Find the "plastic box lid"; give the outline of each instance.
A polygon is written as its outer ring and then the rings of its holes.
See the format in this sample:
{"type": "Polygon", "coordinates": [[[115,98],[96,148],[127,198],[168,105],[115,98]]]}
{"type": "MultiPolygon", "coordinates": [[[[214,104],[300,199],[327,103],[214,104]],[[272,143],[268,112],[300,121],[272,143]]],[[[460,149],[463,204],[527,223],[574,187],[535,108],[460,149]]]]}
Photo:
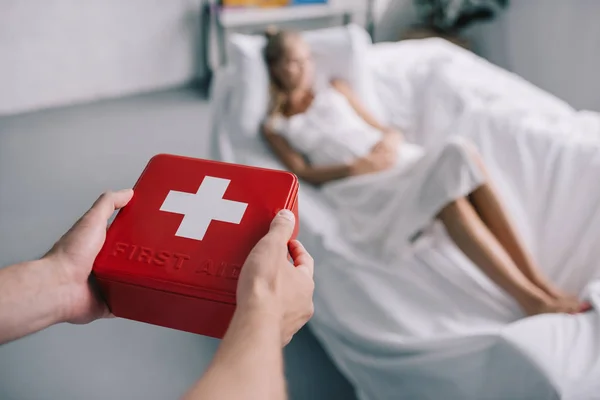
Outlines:
{"type": "MultiPolygon", "coordinates": [[[[119,212],[108,230],[105,243],[95,261],[93,272],[100,279],[117,281],[217,301],[235,304],[237,281],[241,268],[251,249],[268,231],[271,220],[280,209],[296,210],[299,183],[296,175],[287,172],[165,154],[159,154],[150,160],[134,187],[134,196],[128,205],[119,212]]],[[[297,234],[298,224],[293,236],[297,234]]]]}

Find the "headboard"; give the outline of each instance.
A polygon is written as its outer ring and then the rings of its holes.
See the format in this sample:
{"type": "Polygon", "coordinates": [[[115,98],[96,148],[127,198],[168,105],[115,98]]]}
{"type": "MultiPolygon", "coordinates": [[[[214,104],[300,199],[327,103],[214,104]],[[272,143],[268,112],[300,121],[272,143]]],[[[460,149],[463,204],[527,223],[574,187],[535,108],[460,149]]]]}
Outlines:
{"type": "Polygon", "coordinates": [[[202,23],[204,35],[204,58],[206,67],[210,74],[226,64],[228,58],[227,37],[229,33],[236,32],[253,33],[270,25],[284,25],[299,30],[314,29],[316,24],[325,22],[326,25],[348,24],[352,22],[354,14],[350,7],[346,6],[326,4],[304,5],[297,5],[268,8],[225,8],[221,6],[214,0],[204,0],[202,23]]]}

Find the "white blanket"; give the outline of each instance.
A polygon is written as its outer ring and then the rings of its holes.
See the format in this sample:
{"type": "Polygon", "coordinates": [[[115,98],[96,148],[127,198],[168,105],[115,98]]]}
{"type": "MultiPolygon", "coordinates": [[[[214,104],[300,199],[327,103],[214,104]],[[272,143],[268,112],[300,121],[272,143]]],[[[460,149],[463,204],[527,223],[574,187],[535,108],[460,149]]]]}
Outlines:
{"type": "MultiPolygon", "coordinates": [[[[494,285],[451,243],[439,225],[428,240],[418,242],[411,257],[396,265],[382,264],[366,256],[341,238],[338,221],[332,220],[332,210],[315,189],[303,185],[300,198],[301,238],[316,258],[315,316],[309,325],[343,373],[350,379],[362,399],[594,399],[600,394],[600,316],[597,310],[583,315],[545,315],[524,319],[517,305],[494,285]]],[[[443,41],[430,41],[375,45],[370,55],[376,68],[379,91],[388,106],[388,118],[405,129],[409,139],[428,148],[453,135],[464,135],[476,143],[506,204],[526,242],[545,272],[564,289],[585,294],[600,311],[600,285],[592,283],[600,276],[600,153],[600,117],[590,113],[577,113],[562,102],[519,79],[443,41]]],[[[259,142],[235,137],[235,132],[219,131],[217,137],[218,154],[225,160],[274,167],[280,166],[259,142]]]]}
{"type": "Polygon", "coordinates": [[[340,226],[339,233],[357,249],[370,258],[395,268],[402,263],[402,259],[410,256],[410,251],[416,240],[422,240],[442,208],[455,200],[471,193],[485,181],[484,172],[477,163],[472,144],[460,137],[450,137],[439,145],[425,152],[416,146],[414,153],[416,157],[403,162],[402,157],[412,155],[401,150],[414,147],[409,143],[400,144],[398,165],[385,171],[348,178],[326,184],[323,188],[324,195],[331,201],[340,226]]]}
{"type": "Polygon", "coordinates": [[[317,288],[316,312],[312,327],[332,356],[355,384],[365,399],[506,399],[560,398],[588,399],[600,397],[600,286],[594,282],[600,273],[600,117],[587,113],[579,113],[519,79],[451,46],[434,42],[424,46],[420,60],[413,60],[412,70],[397,71],[394,66],[406,62],[407,55],[401,45],[385,45],[390,64],[379,60],[380,76],[387,91],[390,119],[404,123],[410,137],[423,145],[432,145],[452,135],[466,136],[476,143],[508,208],[536,259],[547,274],[564,289],[588,296],[597,310],[583,315],[546,315],[523,319],[516,303],[500,291],[450,242],[440,228],[428,243],[421,243],[413,257],[393,267],[331,257],[316,270],[317,288]],[[394,85],[405,90],[393,91],[394,85]]]}

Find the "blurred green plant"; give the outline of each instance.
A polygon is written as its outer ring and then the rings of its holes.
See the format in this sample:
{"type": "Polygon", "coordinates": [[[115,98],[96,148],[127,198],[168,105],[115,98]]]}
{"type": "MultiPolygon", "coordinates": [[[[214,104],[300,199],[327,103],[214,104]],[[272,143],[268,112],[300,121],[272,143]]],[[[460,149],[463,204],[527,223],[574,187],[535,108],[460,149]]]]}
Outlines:
{"type": "Polygon", "coordinates": [[[414,0],[417,13],[422,26],[440,33],[453,34],[457,34],[474,23],[492,20],[500,12],[509,5],[509,0],[414,0]]]}

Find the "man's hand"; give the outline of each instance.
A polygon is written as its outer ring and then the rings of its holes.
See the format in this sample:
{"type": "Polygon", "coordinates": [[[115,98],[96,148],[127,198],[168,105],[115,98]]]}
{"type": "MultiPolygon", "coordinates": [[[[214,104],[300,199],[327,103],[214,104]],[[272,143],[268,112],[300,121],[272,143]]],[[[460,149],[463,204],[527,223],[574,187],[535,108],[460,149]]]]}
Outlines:
{"type": "Polygon", "coordinates": [[[64,317],[66,321],[74,323],[88,323],[96,319],[109,316],[109,311],[105,303],[98,297],[90,283],[89,277],[96,257],[103,246],[106,236],[107,223],[114,212],[123,207],[131,200],[134,192],[130,189],[114,192],[108,192],[99,197],[94,204],[53,247],[44,258],[55,270],[66,294],[64,317]]]}
{"type": "Polygon", "coordinates": [[[229,327],[211,364],[204,375],[188,393],[184,399],[250,399],[281,400],[287,398],[283,364],[283,345],[287,344],[295,333],[309,320],[313,313],[313,259],[298,241],[289,241],[295,226],[294,214],[284,209],[275,217],[266,236],[261,239],[250,253],[243,267],[238,281],[237,307],[229,327]],[[288,250],[293,262],[288,261],[288,250]]]}
{"type": "Polygon", "coordinates": [[[103,194],[91,208],[54,246],[42,259],[17,264],[0,269],[0,344],[28,335],[60,322],[87,323],[110,314],[108,308],[96,295],[89,281],[93,263],[105,240],[107,223],[114,211],[126,205],[133,196],[132,190],[124,190],[119,192],[103,194]]]}
{"type": "Polygon", "coordinates": [[[280,326],[282,344],[287,344],[295,333],[310,319],[313,313],[313,306],[312,297],[314,289],[313,272],[313,259],[301,244],[297,241],[289,241],[295,226],[294,214],[287,210],[282,210],[273,220],[268,234],[259,241],[249,255],[242,269],[238,282],[237,299],[238,309],[236,313],[256,312],[269,314],[273,315],[280,326]],[[288,251],[293,261],[293,265],[288,258],[288,251]]]}

